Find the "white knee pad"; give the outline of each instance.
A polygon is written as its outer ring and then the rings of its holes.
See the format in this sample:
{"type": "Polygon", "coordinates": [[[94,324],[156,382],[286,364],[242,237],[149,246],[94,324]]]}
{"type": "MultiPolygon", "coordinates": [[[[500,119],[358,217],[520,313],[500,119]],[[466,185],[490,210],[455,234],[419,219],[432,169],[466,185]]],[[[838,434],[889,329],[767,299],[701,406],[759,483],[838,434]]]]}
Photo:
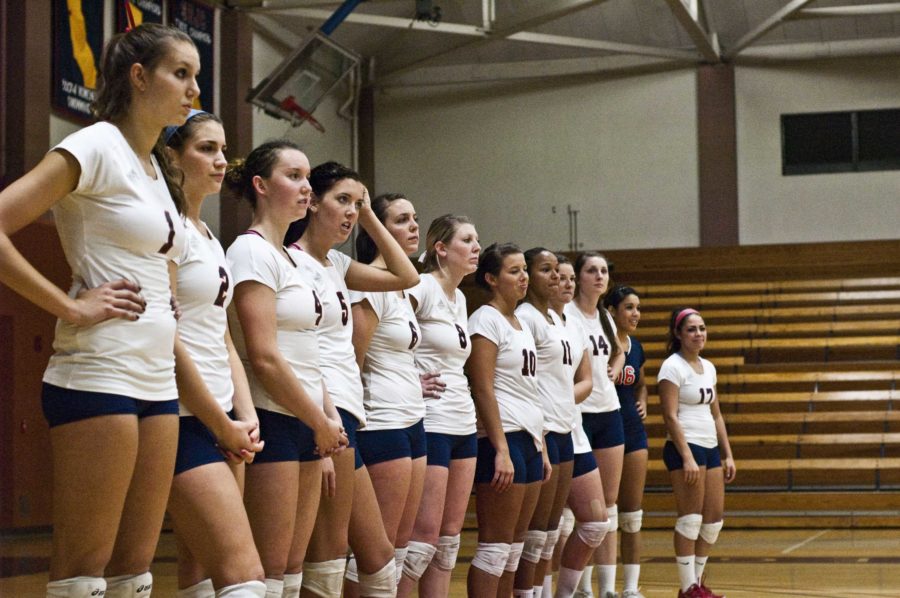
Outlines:
{"type": "Polygon", "coordinates": [[[416,582],[420,579],[428,567],[436,553],[436,547],[428,543],[413,541],[409,541],[407,548],[407,553],[405,561],[403,565],[403,574],[416,582]]]}
{"type": "Polygon", "coordinates": [[[610,520],[605,521],[598,521],[578,522],[576,528],[576,533],[579,539],[588,547],[595,548],[599,546],[610,529],[610,520]]]}
{"type": "Polygon", "coordinates": [[[472,560],[471,565],[493,576],[498,577],[502,576],[505,567],[510,554],[511,546],[506,543],[487,543],[479,542],[477,546],[475,554],[472,560]]]}
{"type": "Polygon", "coordinates": [[[574,530],[575,520],[574,514],[570,508],[564,506],[562,513],[559,526],[561,536],[568,537],[572,532],[574,530]]]}
{"type": "Polygon", "coordinates": [[[616,504],[607,507],[607,511],[609,523],[608,533],[616,532],[618,528],[618,508],[616,504]]]}
{"type": "Polygon", "coordinates": [[[724,523],[721,519],[720,521],[711,523],[702,523],[699,532],[699,536],[707,543],[711,545],[715,543],[722,528],[724,523]]]}
{"type": "Polygon", "coordinates": [[[301,590],[303,573],[286,574],[284,575],[283,598],[298,598],[301,590]]]}
{"type": "Polygon", "coordinates": [[[510,572],[515,572],[518,568],[520,558],[521,558],[524,547],[524,542],[515,542],[510,545],[510,552],[504,570],[510,572]]]}
{"type": "Polygon", "coordinates": [[[215,598],[215,590],[213,585],[211,579],[207,578],[187,588],[181,589],[176,592],[176,598],[215,598]]]}
{"type": "Polygon", "coordinates": [[[313,594],[326,598],[340,598],[346,562],[345,557],[322,562],[305,562],[303,566],[304,574],[301,586],[313,594]]]}
{"type": "Polygon", "coordinates": [[[623,512],[619,515],[620,528],[626,533],[637,533],[640,531],[642,524],[643,510],[637,510],[639,511],[623,512]]]}
{"type": "Polygon", "coordinates": [[[345,580],[354,583],[359,583],[359,574],[357,564],[355,557],[351,554],[346,563],[346,567],[344,575],[345,580]]]}
{"type": "Polygon", "coordinates": [[[408,552],[408,547],[406,546],[401,548],[395,548],[395,557],[394,557],[396,576],[396,582],[398,585],[403,572],[403,568],[408,552]]]}
{"type": "Polygon", "coordinates": [[[284,581],[280,579],[266,578],[264,582],[266,590],[265,593],[265,598],[282,598],[283,595],[284,581]]]}
{"type": "MultiPolygon", "coordinates": [[[[215,598],[264,598],[267,590],[265,583],[255,580],[224,587],[215,592],[215,598]]],[[[299,596],[299,585],[297,588],[297,593],[292,596],[299,596]]],[[[290,596],[285,592],[284,597],[290,596]]]]}
{"type": "Polygon", "coordinates": [[[46,598],[103,598],[107,586],[105,578],[100,577],[93,577],[81,576],[49,582],[46,587],[46,598]]]}
{"type": "Polygon", "coordinates": [[[675,531],[680,534],[685,538],[691,540],[696,540],[699,535],[702,523],[702,515],[698,513],[691,513],[680,517],[676,520],[675,531]]]}
{"type": "Polygon", "coordinates": [[[447,571],[452,571],[455,567],[460,546],[460,534],[452,536],[439,536],[437,548],[433,560],[435,565],[442,570],[447,571]]]}
{"type": "Polygon", "coordinates": [[[555,547],[559,540],[561,532],[559,528],[558,529],[547,531],[547,539],[542,550],[541,555],[541,560],[548,560],[552,559],[555,547]]]}
{"type": "Polygon", "coordinates": [[[106,598],[149,598],[151,594],[153,585],[153,579],[152,575],[149,571],[138,575],[125,575],[107,578],[107,587],[105,595],[106,598]]]}
{"type": "Polygon", "coordinates": [[[547,540],[548,535],[546,531],[538,530],[528,530],[525,535],[523,550],[521,557],[527,562],[535,564],[540,561],[543,548],[547,540]]]}
{"type": "Polygon", "coordinates": [[[395,598],[397,590],[397,581],[395,560],[390,559],[380,570],[374,573],[370,574],[359,572],[359,592],[360,596],[368,598],[395,598]]]}

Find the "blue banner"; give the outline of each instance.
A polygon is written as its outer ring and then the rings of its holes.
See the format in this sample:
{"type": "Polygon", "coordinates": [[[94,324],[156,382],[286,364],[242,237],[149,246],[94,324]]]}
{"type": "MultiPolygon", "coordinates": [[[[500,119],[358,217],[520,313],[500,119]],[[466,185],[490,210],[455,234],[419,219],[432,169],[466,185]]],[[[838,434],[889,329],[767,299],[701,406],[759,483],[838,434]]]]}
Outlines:
{"type": "Polygon", "coordinates": [[[198,50],[200,59],[201,70],[197,80],[201,91],[199,101],[195,101],[195,108],[201,108],[208,111],[214,111],[214,81],[213,77],[214,65],[214,9],[207,5],[193,0],[172,0],[170,7],[170,20],[171,24],[188,34],[194,42],[198,50]]]}
{"type": "Polygon", "coordinates": [[[97,82],[99,61],[103,45],[103,0],[53,0],[53,61],[52,105],[58,111],[77,120],[88,122],[93,118],[90,108],[97,82]]]}

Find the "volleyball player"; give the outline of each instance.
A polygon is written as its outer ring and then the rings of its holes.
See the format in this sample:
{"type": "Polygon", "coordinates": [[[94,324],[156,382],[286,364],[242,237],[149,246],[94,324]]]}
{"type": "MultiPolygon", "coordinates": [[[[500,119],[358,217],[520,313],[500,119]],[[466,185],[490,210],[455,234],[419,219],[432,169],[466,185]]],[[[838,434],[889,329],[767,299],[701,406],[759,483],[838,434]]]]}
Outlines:
{"type": "MultiPolygon", "coordinates": [[[[426,466],[425,405],[414,353],[421,336],[409,295],[405,291],[367,292],[350,291],[353,317],[353,342],[363,382],[366,428],[357,433],[360,454],[370,476],[388,538],[394,547],[398,581],[405,561],[409,541],[422,493],[426,466]]],[[[416,254],[419,244],[419,226],[413,204],[400,194],[383,194],[372,200],[372,211],[408,255],[416,254]]],[[[362,229],[356,241],[359,262],[384,269],[384,260],[368,233],[362,229]]]]}
{"type": "MultiPolygon", "coordinates": [[[[607,594],[615,594],[616,552],[616,531],[618,527],[617,501],[624,454],[624,432],[618,399],[613,382],[620,375],[624,362],[624,356],[618,344],[614,326],[607,311],[599,309],[600,301],[607,290],[609,281],[609,270],[607,261],[600,253],[588,252],[579,255],[574,265],[578,285],[575,299],[565,307],[565,312],[572,325],[582,328],[587,341],[594,383],[591,394],[581,405],[583,426],[594,453],[603,485],[610,526],[602,545],[595,551],[594,562],[600,567],[599,584],[601,597],[607,598],[607,594]]],[[[580,588],[586,594],[591,594],[591,567],[585,571],[580,588]]]]}
{"type": "Polygon", "coordinates": [[[425,424],[428,452],[424,488],[398,590],[398,596],[409,596],[418,585],[418,594],[423,598],[445,598],[449,593],[451,572],[455,566],[460,545],[460,536],[472,488],[477,450],[475,409],[463,367],[472,350],[467,328],[466,298],[458,288],[464,276],[476,272],[480,248],[476,229],[466,217],[448,214],[433,220],[427,232],[424,252],[421,258],[425,273],[421,275],[419,284],[409,290],[422,336],[415,350],[415,359],[422,382],[426,408],[425,424]]]}
{"type": "Polygon", "coordinates": [[[677,308],[671,313],[666,357],[657,376],[660,397],[667,434],[663,457],[670,474],[678,516],[675,527],[674,542],[680,587],[679,598],[721,598],[704,585],[704,571],[710,549],[717,539],[723,524],[724,506],[724,485],[734,480],[736,468],[716,393],[716,370],[713,364],[701,356],[707,337],[706,325],[699,312],[691,308],[677,308]]]}
{"type": "Polygon", "coordinates": [[[277,140],[258,145],[244,160],[235,160],[228,166],[226,185],[253,206],[253,218],[249,229],[237,237],[226,253],[234,279],[234,336],[237,350],[248,365],[250,387],[266,447],[248,468],[245,504],[264,570],[268,598],[298,596],[302,580],[302,568],[320,496],[322,465],[321,460],[348,443],[338,417],[328,417],[334,411],[323,382],[317,332],[322,316],[322,303],[316,290],[282,242],[290,224],[305,215],[310,204],[309,163],[305,154],[291,141],[277,140]]]}
{"type": "Polygon", "coordinates": [[[515,574],[524,546],[525,534],[539,498],[541,481],[550,478],[551,469],[543,439],[543,415],[537,391],[537,357],[533,336],[515,315],[516,304],[526,295],[529,279],[524,256],[519,248],[511,244],[492,244],[481,253],[475,282],[492,294],[489,302],[478,309],[469,318],[472,352],[466,365],[478,416],[479,438],[475,480],[478,527],[478,546],[468,573],[467,585],[469,597],[508,596],[511,592],[515,574]]]}
{"type": "Polygon", "coordinates": [[[185,204],[184,222],[188,246],[178,263],[177,297],[182,313],[178,326],[179,343],[176,347],[176,378],[179,387],[180,411],[178,449],[168,510],[172,518],[178,549],[178,598],[208,598],[216,593],[234,598],[264,597],[263,569],[253,541],[243,502],[244,460],[251,461],[264,444],[259,441],[259,426],[243,366],[233,346],[227,326],[226,309],[232,298],[231,275],[222,247],[199,216],[206,196],[219,192],[225,172],[225,133],[219,118],[205,111],[192,110],[184,126],[166,128],[166,145],[174,167],[181,172],[185,204]]]}
{"type": "Polygon", "coordinates": [[[396,570],[394,549],[385,531],[373,486],[357,448],[356,431],[366,423],[362,384],[352,341],[353,326],[349,291],[393,291],[405,289],[418,283],[418,274],[403,249],[379,221],[372,210],[367,191],[356,172],[332,161],[313,168],[310,179],[313,194],[308,216],[294,223],[286,237],[286,243],[292,244],[291,254],[318,290],[323,308],[317,334],[324,381],[349,438],[349,448],[328,460],[328,475],[304,569],[303,596],[338,596],[341,592],[348,542],[353,549],[358,570],[359,593],[363,596],[378,598],[396,595],[396,570]],[[357,220],[369,234],[384,259],[385,269],[360,263],[333,248],[348,241],[357,220]]]}
{"type": "Polygon", "coordinates": [[[195,80],[200,67],[197,50],[188,36],[174,28],[146,24],[112,38],[104,48],[93,110],[100,122],[70,135],[45,156],[35,168],[0,192],[0,282],[58,318],[53,354],[43,378],[42,406],[50,427],[53,474],[53,542],[47,595],[57,597],[107,596],[118,597],[149,596],[153,584],[149,567],[156,547],[173,474],[178,430],[178,411],[174,351],[176,323],[171,306],[174,263],[184,247],[185,235],[179,212],[183,207],[181,194],[168,169],[160,132],[168,125],[182,125],[200,91],[195,80]],[[25,260],[8,238],[51,208],[73,281],[68,294],[60,290],[25,260]]]}
{"type": "Polygon", "coordinates": [[[622,563],[624,584],[621,598],[644,598],[639,589],[640,559],[640,534],[643,512],[641,508],[647,471],[648,453],[648,441],[643,421],[647,413],[647,391],[644,372],[644,351],[640,342],[632,337],[641,318],[640,301],[637,293],[632,287],[616,286],[604,297],[604,305],[612,316],[616,326],[618,340],[624,351],[625,363],[622,373],[616,383],[625,434],[625,451],[619,497],[619,526],[621,530],[622,563]]]}

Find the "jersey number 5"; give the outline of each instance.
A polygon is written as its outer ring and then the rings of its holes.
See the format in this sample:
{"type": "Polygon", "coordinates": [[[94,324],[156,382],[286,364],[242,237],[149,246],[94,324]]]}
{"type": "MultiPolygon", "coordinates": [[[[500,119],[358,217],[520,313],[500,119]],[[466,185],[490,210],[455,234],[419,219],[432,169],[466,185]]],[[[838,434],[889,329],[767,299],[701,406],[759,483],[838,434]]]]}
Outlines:
{"type": "Polygon", "coordinates": [[[341,317],[342,325],[346,326],[348,324],[349,316],[349,308],[345,300],[344,296],[342,292],[338,291],[336,294],[339,300],[341,308],[341,317]]]}

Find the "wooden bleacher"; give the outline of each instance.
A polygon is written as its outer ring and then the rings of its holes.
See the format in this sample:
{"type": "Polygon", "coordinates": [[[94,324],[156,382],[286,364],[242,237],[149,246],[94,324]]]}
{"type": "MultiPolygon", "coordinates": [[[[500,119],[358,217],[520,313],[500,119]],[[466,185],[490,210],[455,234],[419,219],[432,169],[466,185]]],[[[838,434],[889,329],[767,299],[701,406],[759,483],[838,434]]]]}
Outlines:
{"type": "MultiPolygon", "coordinates": [[[[765,259],[767,248],[725,250],[725,264],[713,265],[715,251],[693,249],[680,258],[683,268],[654,276],[653,251],[607,256],[616,263],[615,278],[640,290],[642,302],[642,321],[638,336],[646,350],[650,406],[646,423],[650,439],[650,458],[645,505],[645,526],[672,527],[675,507],[661,455],[665,432],[660,414],[655,375],[664,356],[665,331],[671,309],[679,305],[701,308],[710,332],[705,356],[717,364],[719,397],[738,466],[738,478],[728,489],[726,504],[728,525],[769,527],[822,525],[837,527],[900,526],[900,409],[895,409],[900,391],[900,242],[874,242],[863,248],[841,243],[837,255],[851,262],[846,268],[830,264],[828,271],[846,273],[840,277],[820,275],[813,262],[816,251],[800,245],[795,264],[782,245],[765,259]],[[871,264],[871,256],[879,253],[885,256],[883,264],[871,264]],[[868,265],[861,267],[865,251],[872,251],[868,265]],[[737,254],[761,259],[738,262],[737,254]],[[845,275],[856,269],[860,276],[845,275]]],[[[679,264],[678,256],[667,255],[665,263],[679,264]]]]}

